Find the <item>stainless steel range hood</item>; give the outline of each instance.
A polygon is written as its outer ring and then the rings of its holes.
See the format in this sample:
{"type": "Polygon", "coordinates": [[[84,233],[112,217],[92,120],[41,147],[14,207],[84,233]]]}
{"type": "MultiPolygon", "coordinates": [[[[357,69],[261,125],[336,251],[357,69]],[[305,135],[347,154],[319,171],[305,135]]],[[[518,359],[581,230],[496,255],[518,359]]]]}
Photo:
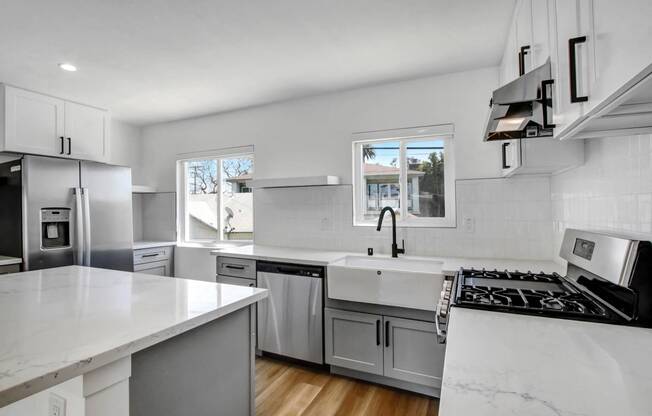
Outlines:
{"type": "Polygon", "coordinates": [[[525,138],[552,137],[554,125],[551,124],[552,112],[551,88],[552,84],[550,62],[548,59],[545,64],[525,74],[513,81],[494,91],[490,104],[490,112],[484,137],[485,141],[520,139],[525,138]]]}

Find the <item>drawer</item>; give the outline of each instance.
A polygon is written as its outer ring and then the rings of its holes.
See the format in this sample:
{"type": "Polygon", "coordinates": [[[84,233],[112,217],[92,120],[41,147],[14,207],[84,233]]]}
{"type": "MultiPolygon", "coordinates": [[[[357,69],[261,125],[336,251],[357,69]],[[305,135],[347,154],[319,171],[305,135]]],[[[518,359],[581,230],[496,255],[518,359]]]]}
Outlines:
{"type": "Polygon", "coordinates": [[[144,249],[135,250],[133,251],[134,261],[134,265],[166,260],[171,259],[173,247],[168,246],[166,247],[160,247],[144,249]]]}
{"type": "Polygon", "coordinates": [[[252,279],[256,279],[256,261],[251,259],[246,259],[217,256],[217,274],[222,275],[252,279]]]}
{"type": "Polygon", "coordinates": [[[136,265],[134,267],[134,272],[153,275],[164,276],[171,277],[170,260],[161,260],[163,261],[158,261],[136,265]]]}
{"type": "Polygon", "coordinates": [[[235,285],[252,287],[256,287],[256,280],[222,275],[217,275],[216,280],[217,283],[222,283],[235,285]]]}

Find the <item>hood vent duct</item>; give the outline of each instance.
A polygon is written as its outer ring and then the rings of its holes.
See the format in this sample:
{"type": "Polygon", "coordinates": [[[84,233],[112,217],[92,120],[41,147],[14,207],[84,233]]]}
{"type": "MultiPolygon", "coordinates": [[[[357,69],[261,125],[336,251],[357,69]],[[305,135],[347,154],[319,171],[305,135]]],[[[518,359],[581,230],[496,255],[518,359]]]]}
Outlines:
{"type": "Polygon", "coordinates": [[[506,140],[543,137],[552,137],[554,125],[550,123],[552,115],[552,85],[550,61],[548,59],[545,64],[521,76],[515,80],[494,91],[490,103],[490,112],[484,137],[484,141],[506,140]]]}

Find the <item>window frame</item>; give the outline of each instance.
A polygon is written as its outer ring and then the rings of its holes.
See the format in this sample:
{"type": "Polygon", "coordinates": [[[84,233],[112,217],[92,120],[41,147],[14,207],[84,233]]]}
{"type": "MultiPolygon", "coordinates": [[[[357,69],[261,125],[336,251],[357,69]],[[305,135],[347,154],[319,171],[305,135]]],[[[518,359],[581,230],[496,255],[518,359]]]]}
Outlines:
{"type": "Polygon", "coordinates": [[[211,153],[203,152],[191,154],[187,154],[188,157],[178,158],[176,162],[177,202],[177,242],[180,244],[212,246],[213,245],[227,243],[252,243],[255,230],[253,207],[252,208],[252,239],[244,240],[229,240],[223,239],[222,230],[222,213],[223,209],[222,188],[223,176],[222,162],[227,159],[246,158],[251,158],[253,162],[255,172],[255,160],[253,147],[245,147],[239,150],[232,149],[221,152],[211,153]],[[218,200],[217,220],[218,228],[214,239],[189,239],[190,228],[189,223],[189,216],[186,211],[189,196],[188,191],[188,180],[185,164],[192,161],[199,161],[201,160],[213,160],[217,161],[217,180],[219,184],[217,196],[218,200]]]}
{"type": "Polygon", "coordinates": [[[365,220],[361,215],[366,211],[365,207],[367,203],[367,191],[363,184],[364,168],[362,161],[362,149],[365,144],[393,141],[400,143],[399,158],[400,207],[397,211],[397,217],[396,226],[404,228],[456,228],[455,172],[454,128],[452,124],[442,125],[357,133],[353,135],[352,149],[353,159],[352,189],[353,193],[353,226],[377,226],[377,220],[365,220]],[[411,142],[417,142],[431,140],[444,140],[444,179],[445,217],[432,217],[410,218],[406,215],[408,210],[407,145],[411,142]]]}

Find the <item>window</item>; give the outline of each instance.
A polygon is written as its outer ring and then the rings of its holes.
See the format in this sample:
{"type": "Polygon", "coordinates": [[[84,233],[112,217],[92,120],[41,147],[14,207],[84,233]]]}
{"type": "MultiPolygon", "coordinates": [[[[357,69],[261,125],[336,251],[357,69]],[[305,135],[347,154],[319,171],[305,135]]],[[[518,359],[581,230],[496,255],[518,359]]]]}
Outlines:
{"type": "Polygon", "coordinates": [[[208,243],[226,240],[253,240],[253,194],[247,183],[252,177],[254,166],[253,154],[231,154],[226,156],[189,159],[178,161],[179,229],[181,239],[186,242],[208,243]]]}
{"type": "Polygon", "coordinates": [[[391,207],[396,211],[397,225],[407,227],[455,227],[455,207],[453,140],[453,125],[448,125],[355,134],[353,146],[354,162],[354,225],[376,225],[380,211],[387,206],[391,207]]]}

